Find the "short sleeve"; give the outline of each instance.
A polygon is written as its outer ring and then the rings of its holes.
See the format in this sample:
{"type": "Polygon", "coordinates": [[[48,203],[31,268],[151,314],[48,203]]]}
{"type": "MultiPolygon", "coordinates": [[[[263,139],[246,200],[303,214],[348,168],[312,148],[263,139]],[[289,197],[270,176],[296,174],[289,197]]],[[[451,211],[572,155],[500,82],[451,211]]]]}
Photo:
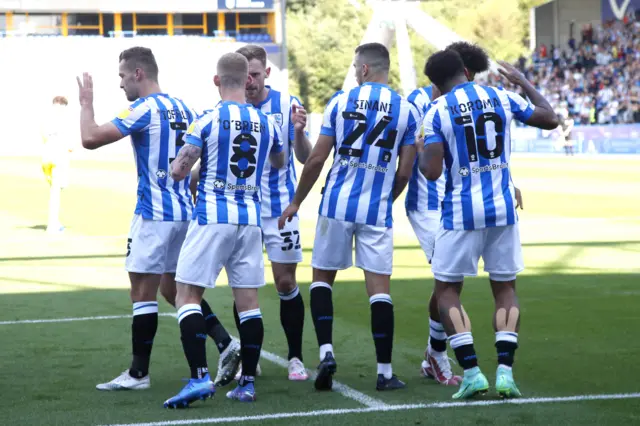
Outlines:
{"type": "Polygon", "coordinates": [[[283,144],[280,126],[274,124],[273,121],[268,121],[270,122],[270,126],[273,130],[272,131],[272,137],[273,143],[270,152],[272,154],[277,154],[283,151],[283,144]]]}
{"type": "Polygon", "coordinates": [[[416,140],[420,138],[419,130],[420,114],[415,106],[409,103],[409,110],[408,114],[407,127],[403,138],[400,144],[400,146],[414,145],[416,140]]]}
{"type": "Polygon", "coordinates": [[[517,94],[512,92],[506,92],[509,100],[510,106],[511,111],[514,117],[519,121],[525,123],[531,116],[535,110],[535,106],[517,94]]]}
{"type": "Polygon", "coordinates": [[[185,143],[193,145],[202,148],[204,143],[205,138],[203,138],[203,133],[202,124],[203,118],[206,116],[201,116],[201,117],[192,122],[192,123],[187,130],[185,141],[185,143]]]}
{"type": "Polygon", "coordinates": [[[148,105],[145,101],[145,99],[139,99],[126,109],[121,112],[117,117],[112,120],[112,122],[119,130],[123,136],[128,136],[132,133],[139,132],[145,129],[149,126],[151,119],[151,111],[148,105]]]}
{"type": "Polygon", "coordinates": [[[419,114],[423,117],[426,112],[427,107],[430,102],[429,94],[425,93],[426,89],[415,89],[406,99],[418,110],[419,114]]]}
{"type": "Polygon", "coordinates": [[[330,100],[327,105],[324,112],[322,126],[319,134],[328,136],[335,137],[336,133],[336,122],[338,103],[339,95],[343,92],[339,91],[330,100]]]}
{"type": "Polygon", "coordinates": [[[425,117],[424,124],[424,142],[425,146],[429,144],[436,143],[443,143],[447,141],[443,134],[441,128],[441,121],[440,114],[437,107],[434,106],[430,108],[425,117]]]}

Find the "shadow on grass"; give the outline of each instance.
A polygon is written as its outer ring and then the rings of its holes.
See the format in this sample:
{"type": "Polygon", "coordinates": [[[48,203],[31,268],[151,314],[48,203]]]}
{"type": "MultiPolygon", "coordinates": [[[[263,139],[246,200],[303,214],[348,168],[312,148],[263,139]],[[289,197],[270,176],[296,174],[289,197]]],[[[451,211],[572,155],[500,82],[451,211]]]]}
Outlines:
{"type": "MultiPolygon", "coordinates": [[[[578,248],[613,247],[623,247],[629,245],[640,244],[639,240],[632,240],[628,241],[605,241],[583,242],[560,242],[538,243],[525,243],[521,245],[524,247],[562,247],[562,246],[578,248]]],[[[56,260],[72,260],[95,259],[100,259],[123,258],[125,254],[96,254],[94,255],[78,255],[40,256],[8,257],[0,258],[0,262],[22,262],[56,260]]],[[[399,245],[394,247],[394,251],[413,250],[421,250],[420,245],[399,245]]],[[[303,248],[303,252],[308,253],[312,253],[312,247],[303,248]]]]}

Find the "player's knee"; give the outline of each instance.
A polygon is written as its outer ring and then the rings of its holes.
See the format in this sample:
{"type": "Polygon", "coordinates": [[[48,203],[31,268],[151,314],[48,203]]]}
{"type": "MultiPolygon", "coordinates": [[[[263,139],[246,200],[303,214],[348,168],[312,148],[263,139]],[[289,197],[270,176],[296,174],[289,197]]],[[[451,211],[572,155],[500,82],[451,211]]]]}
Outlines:
{"type": "Polygon", "coordinates": [[[294,290],[297,284],[294,275],[290,273],[285,273],[287,274],[282,274],[275,278],[275,285],[278,292],[287,294],[294,290]]]}

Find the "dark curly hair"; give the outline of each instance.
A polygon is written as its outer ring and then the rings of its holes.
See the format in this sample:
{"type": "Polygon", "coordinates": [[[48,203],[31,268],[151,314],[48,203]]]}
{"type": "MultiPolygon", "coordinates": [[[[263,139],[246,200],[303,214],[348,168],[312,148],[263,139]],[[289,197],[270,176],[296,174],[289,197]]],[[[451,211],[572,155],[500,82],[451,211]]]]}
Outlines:
{"type": "Polygon", "coordinates": [[[488,70],[490,65],[489,57],[485,50],[478,46],[478,45],[462,41],[450,44],[445,50],[452,50],[458,53],[462,58],[465,68],[471,73],[476,74],[484,72],[488,70]]]}

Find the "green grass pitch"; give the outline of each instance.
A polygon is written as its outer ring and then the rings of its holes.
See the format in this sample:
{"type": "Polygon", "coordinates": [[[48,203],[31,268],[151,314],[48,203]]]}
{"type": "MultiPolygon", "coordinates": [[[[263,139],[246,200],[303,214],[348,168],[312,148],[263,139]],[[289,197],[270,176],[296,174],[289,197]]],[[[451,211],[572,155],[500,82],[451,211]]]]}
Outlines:
{"type": "MultiPolygon", "coordinates": [[[[250,424],[284,425],[423,424],[464,425],[567,425],[640,424],[640,394],[626,399],[586,400],[586,396],[640,393],[640,339],[640,157],[590,157],[514,156],[512,167],[515,182],[523,190],[525,210],[519,214],[527,270],[517,279],[522,312],[520,347],[516,355],[515,376],[525,398],[579,397],[569,401],[527,399],[525,404],[493,404],[495,397],[490,394],[477,405],[449,406],[453,391],[419,377],[419,366],[428,336],[427,302],[432,286],[432,274],[407,222],[402,201],[395,206],[393,298],[396,317],[393,369],[408,385],[406,390],[389,393],[375,392],[375,355],[370,332],[369,309],[361,271],[355,268],[339,273],[334,292],[335,314],[334,342],[339,369],[335,379],[356,392],[375,399],[372,409],[340,392],[317,393],[311,383],[288,383],[284,367],[262,359],[263,376],[257,380],[258,401],[253,405],[227,401],[223,387],[212,401],[194,403],[190,410],[170,411],[162,408],[162,402],[179,390],[188,373],[174,317],[161,317],[151,364],[152,389],[143,392],[98,393],[94,384],[113,378],[128,366],[130,355],[130,321],[125,318],[47,323],[12,323],[21,320],[130,315],[128,280],[123,268],[127,234],[135,200],[135,171],[130,157],[105,158],[98,150],[73,161],[72,184],[64,191],[62,221],[68,228],[62,236],[47,236],[42,229],[46,219],[48,190],[37,158],[7,157],[0,159],[0,359],[0,423],[4,425],[39,425],[182,424],[195,424],[196,419],[209,419],[205,423],[246,421],[250,424]],[[303,417],[288,417],[292,413],[308,413],[303,417]]],[[[492,382],[496,365],[491,325],[492,303],[486,273],[467,281],[462,299],[471,318],[481,367],[492,382]]],[[[304,348],[305,366],[315,368],[319,356],[309,312],[308,289],[311,278],[310,259],[319,195],[316,189],[305,203],[301,215],[305,262],[299,266],[298,278],[307,309],[304,348]]],[[[269,284],[259,292],[265,324],[264,350],[286,357],[286,342],[279,323],[279,302],[268,265],[266,274],[269,284]]],[[[226,326],[234,332],[231,293],[222,275],[218,287],[205,295],[226,326]]],[[[208,355],[212,369],[217,363],[217,349],[209,342],[208,355]]],[[[162,301],[161,312],[170,313],[174,310],[162,301]]]]}

